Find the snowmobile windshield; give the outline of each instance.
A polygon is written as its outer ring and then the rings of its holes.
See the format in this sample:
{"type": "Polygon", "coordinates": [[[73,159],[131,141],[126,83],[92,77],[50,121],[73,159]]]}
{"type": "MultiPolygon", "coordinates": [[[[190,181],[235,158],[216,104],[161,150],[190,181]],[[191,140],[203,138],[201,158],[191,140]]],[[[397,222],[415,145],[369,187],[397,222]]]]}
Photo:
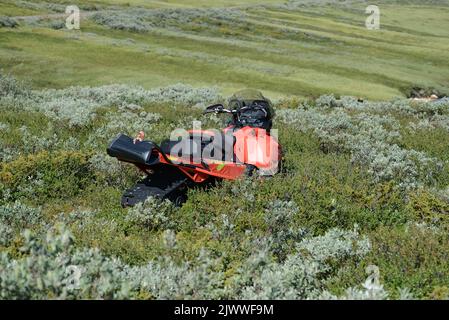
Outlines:
{"type": "Polygon", "coordinates": [[[274,111],[271,104],[271,101],[263,96],[262,93],[256,90],[246,89],[248,90],[243,90],[236,93],[229,99],[228,104],[229,109],[238,111],[237,116],[233,119],[233,124],[237,126],[247,126],[263,128],[270,131],[272,124],[272,119],[274,115],[274,111]]]}

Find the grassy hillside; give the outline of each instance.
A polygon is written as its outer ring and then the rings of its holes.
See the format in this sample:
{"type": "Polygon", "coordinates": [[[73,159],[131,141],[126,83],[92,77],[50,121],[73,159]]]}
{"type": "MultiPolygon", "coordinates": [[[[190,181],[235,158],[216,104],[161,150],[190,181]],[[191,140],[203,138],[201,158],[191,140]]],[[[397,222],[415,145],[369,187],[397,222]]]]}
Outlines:
{"type": "MultiPolygon", "coordinates": [[[[297,5],[294,0],[289,4],[273,1],[225,2],[233,8],[224,9],[204,8],[199,10],[184,8],[197,5],[203,7],[201,1],[147,1],[142,9],[135,9],[139,2],[127,4],[113,1],[99,1],[93,3],[81,2],[81,9],[88,14],[83,20],[80,32],[60,29],[65,18],[52,18],[51,20],[19,19],[20,26],[16,28],[0,28],[0,64],[3,69],[31,82],[34,87],[65,87],[71,85],[98,85],[112,83],[136,83],[147,88],[162,86],[180,82],[197,86],[218,86],[227,94],[241,87],[251,87],[261,89],[276,97],[288,95],[309,96],[331,93],[360,96],[373,99],[385,99],[406,94],[411,86],[433,87],[443,91],[447,86],[449,37],[449,8],[445,2],[421,5],[381,4],[382,27],[378,32],[365,29],[365,2],[343,2],[339,4],[297,5]],[[154,13],[148,7],[182,7],[154,13]]],[[[30,6],[27,2],[8,1],[0,5],[0,14],[11,16],[61,12],[65,8],[63,4],[50,5],[39,1],[30,6]]]]}
{"type": "Polygon", "coordinates": [[[433,102],[414,102],[403,97],[411,87],[433,88],[446,93],[448,89],[448,6],[447,1],[392,1],[381,3],[382,28],[379,32],[364,29],[364,2],[284,3],[280,1],[219,1],[215,3],[229,8],[211,8],[207,1],[79,1],[81,7],[90,13],[83,18],[80,32],[61,29],[61,17],[39,18],[63,11],[65,1],[2,1],[0,15],[17,17],[18,27],[0,27],[0,195],[0,299],[58,298],[195,299],[312,299],[346,298],[377,299],[392,298],[449,299],[449,98],[433,102]],[[119,202],[122,192],[142,176],[134,167],[106,156],[105,147],[118,133],[134,134],[143,129],[149,139],[159,143],[175,128],[191,128],[193,120],[201,120],[203,128],[222,128],[228,118],[201,115],[205,105],[224,100],[231,91],[245,87],[258,88],[274,100],[276,112],[274,123],[285,152],[284,171],[269,179],[250,178],[233,182],[222,182],[206,190],[189,190],[189,200],[180,208],[151,199],[133,209],[123,209],[119,202]],[[379,267],[379,283],[368,284],[367,266],[379,267]],[[73,269],[80,271],[78,280],[73,283],[73,269]]]}

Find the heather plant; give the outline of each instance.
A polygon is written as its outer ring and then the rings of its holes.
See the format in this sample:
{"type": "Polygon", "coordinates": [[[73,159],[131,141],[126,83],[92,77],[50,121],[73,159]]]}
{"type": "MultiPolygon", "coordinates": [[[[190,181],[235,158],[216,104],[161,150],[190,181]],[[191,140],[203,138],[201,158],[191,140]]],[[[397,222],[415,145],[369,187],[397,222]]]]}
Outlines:
{"type": "Polygon", "coordinates": [[[94,172],[96,177],[97,183],[103,183],[107,186],[115,186],[125,188],[128,184],[130,180],[138,178],[138,174],[137,170],[129,166],[127,166],[112,158],[103,152],[99,152],[91,156],[88,161],[90,169],[94,172]]]}
{"type": "Polygon", "coordinates": [[[389,298],[395,299],[400,298],[406,287],[413,297],[419,299],[432,299],[432,294],[437,292],[439,288],[446,286],[449,270],[445,261],[447,254],[447,227],[423,223],[408,223],[403,228],[393,229],[382,227],[370,235],[371,250],[365,257],[356,264],[350,263],[346,266],[348,272],[338,278],[331,287],[333,292],[343,293],[335,288],[356,287],[367,277],[365,268],[370,265],[374,265],[379,268],[383,287],[389,294],[389,298]]]}
{"type": "Polygon", "coordinates": [[[69,140],[62,140],[55,132],[54,128],[50,124],[47,129],[41,132],[41,135],[35,135],[30,132],[29,128],[23,126],[18,129],[20,133],[21,140],[20,147],[18,145],[17,148],[21,151],[26,154],[31,154],[44,151],[50,151],[59,149],[70,150],[74,151],[79,149],[79,144],[77,140],[73,137],[69,140]]]}
{"type": "Polygon", "coordinates": [[[89,146],[96,147],[106,144],[111,138],[116,136],[121,133],[132,135],[141,130],[147,132],[151,130],[153,125],[159,121],[161,117],[160,114],[142,111],[138,112],[131,112],[123,109],[118,112],[109,112],[105,117],[105,124],[96,129],[89,137],[86,143],[89,146]]]}
{"type": "Polygon", "coordinates": [[[226,297],[225,278],[224,273],[219,271],[220,263],[220,259],[214,258],[206,251],[202,250],[199,254],[197,264],[192,266],[187,263],[176,264],[175,262],[169,259],[161,259],[154,263],[150,263],[143,267],[134,269],[134,274],[141,284],[142,289],[149,291],[151,296],[156,299],[180,299],[181,297],[185,299],[218,299],[226,297]]]}
{"type": "Polygon", "coordinates": [[[436,115],[448,114],[449,98],[444,98],[436,101],[420,103],[416,103],[415,106],[416,113],[429,116],[436,115]]]}
{"type": "Polygon", "coordinates": [[[21,8],[29,9],[34,10],[40,11],[43,10],[49,10],[53,12],[57,12],[61,13],[65,12],[65,10],[66,6],[62,4],[43,1],[33,2],[35,1],[17,0],[19,1],[15,1],[15,5],[21,8]]]}
{"type": "Polygon", "coordinates": [[[336,107],[337,105],[337,100],[335,96],[331,94],[332,95],[322,95],[318,98],[315,101],[316,106],[319,107],[336,107]]]}
{"type": "Polygon", "coordinates": [[[438,128],[445,129],[443,130],[449,131],[449,117],[446,115],[434,115],[430,117],[421,118],[423,117],[416,117],[416,121],[411,121],[408,126],[408,129],[413,133],[420,130],[425,130],[427,129],[432,130],[438,128]]]}
{"type": "Polygon", "coordinates": [[[325,235],[307,239],[304,239],[298,246],[299,251],[305,250],[311,256],[313,260],[321,264],[326,268],[326,262],[343,260],[350,257],[354,257],[360,259],[370,251],[370,243],[367,237],[361,237],[356,227],[354,230],[346,231],[335,229],[329,230],[325,235]]]}
{"type": "Polygon", "coordinates": [[[5,145],[5,143],[0,140],[0,161],[5,162],[10,161],[18,157],[19,155],[19,151],[15,148],[9,147],[5,145]]]}
{"type": "MultiPolygon", "coordinates": [[[[58,127],[52,122],[43,121],[36,130],[36,125],[40,119],[44,119],[33,113],[33,116],[36,115],[36,121],[33,123],[27,123],[21,126],[17,126],[16,122],[13,126],[8,126],[8,132],[4,132],[0,137],[0,144],[3,148],[0,152],[0,158],[5,162],[10,162],[17,159],[20,156],[47,151],[47,152],[61,150],[72,151],[76,151],[80,149],[81,144],[77,137],[72,135],[68,136],[65,132],[61,132],[58,127]]],[[[18,115],[13,111],[8,111],[8,114],[16,116],[18,115]]]]}
{"type": "MultiPolygon", "coordinates": [[[[321,282],[318,280],[319,274],[319,266],[312,261],[309,261],[301,255],[293,255],[287,257],[284,263],[280,264],[264,261],[263,264],[258,264],[259,268],[255,270],[250,269],[251,275],[245,275],[251,279],[248,284],[244,286],[240,297],[244,299],[305,299],[315,297],[320,291],[321,282]]],[[[263,261],[257,259],[259,263],[263,261]]]]}
{"type": "Polygon", "coordinates": [[[1,131],[5,132],[9,130],[10,127],[9,124],[1,122],[0,123],[0,131],[1,131]]]}
{"type": "Polygon", "coordinates": [[[436,101],[426,102],[415,102],[411,100],[400,98],[396,98],[390,101],[378,101],[360,100],[350,96],[343,96],[338,99],[333,95],[323,95],[315,100],[315,106],[322,108],[341,108],[353,111],[363,111],[375,114],[393,114],[405,116],[411,116],[426,117],[440,115],[447,115],[447,108],[449,104],[448,98],[443,98],[436,101]]]}
{"type": "Polygon", "coordinates": [[[253,179],[248,179],[237,181],[237,183],[230,185],[228,185],[224,186],[230,188],[230,192],[235,196],[238,196],[242,198],[249,207],[255,202],[255,196],[254,191],[257,185],[257,181],[254,177],[253,179]]]}
{"type": "MultiPolygon", "coordinates": [[[[325,300],[384,300],[388,298],[388,294],[382,285],[375,286],[364,283],[361,288],[356,287],[352,288],[348,288],[343,295],[339,296],[335,296],[328,292],[323,293],[319,298],[325,300]]],[[[401,293],[400,300],[408,300],[412,299],[412,295],[406,290],[401,293]]]]}
{"type": "Polygon", "coordinates": [[[37,92],[38,99],[45,101],[53,101],[56,99],[66,99],[75,98],[87,101],[92,105],[97,106],[102,104],[108,106],[108,105],[139,104],[137,105],[145,104],[170,102],[176,104],[180,104],[193,105],[199,103],[203,103],[214,102],[219,96],[217,88],[194,88],[190,86],[181,84],[177,84],[163,88],[159,88],[148,90],[138,86],[116,85],[109,85],[98,87],[71,87],[59,90],[51,89],[37,92]]]}
{"type": "MultiPolygon", "coordinates": [[[[78,208],[68,214],[59,213],[57,221],[62,223],[69,227],[70,229],[77,238],[82,238],[83,240],[82,244],[87,243],[91,237],[95,237],[94,235],[102,233],[103,240],[111,245],[113,241],[117,241],[117,239],[113,239],[113,237],[120,233],[120,223],[114,219],[109,218],[111,217],[106,217],[98,210],[89,210],[78,208]]],[[[51,229],[52,224],[47,225],[47,229],[51,229]]],[[[108,250],[104,250],[104,254],[108,254],[108,250]]]]}

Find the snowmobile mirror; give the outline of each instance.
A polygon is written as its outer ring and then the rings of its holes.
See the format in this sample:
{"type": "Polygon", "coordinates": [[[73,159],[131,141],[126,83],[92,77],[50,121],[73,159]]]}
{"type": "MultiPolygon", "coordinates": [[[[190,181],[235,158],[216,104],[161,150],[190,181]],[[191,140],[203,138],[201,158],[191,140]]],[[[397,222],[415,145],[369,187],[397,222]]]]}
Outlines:
{"type": "Polygon", "coordinates": [[[225,110],[223,105],[221,104],[216,104],[214,105],[208,106],[204,112],[205,113],[216,113],[221,112],[225,110]]]}

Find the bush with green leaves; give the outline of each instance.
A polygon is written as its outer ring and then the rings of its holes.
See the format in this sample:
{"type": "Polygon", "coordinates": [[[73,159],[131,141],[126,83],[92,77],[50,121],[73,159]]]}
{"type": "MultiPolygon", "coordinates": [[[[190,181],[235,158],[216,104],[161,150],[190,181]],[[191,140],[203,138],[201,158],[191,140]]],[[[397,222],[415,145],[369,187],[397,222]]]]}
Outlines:
{"type": "Polygon", "coordinates": [[[328,272],[338,270],[338,268],[331,268],[331,263],[335,264],[346,259],[359,259],[369,252],[370,246],[368,239],[359,235],[358,231],[345,231],[334,229],[319,237],[306,237],[297,244],[297,252],[287,256],[283,262],[269,262],[262,251],[252,258],[257,260],[256,264],[249,263],[250,269],[245,268],[244,278],[250,278],[249,285],[245,285],[240,296],[245,299],[309,299],[318,298],[324,287],[328,272]]]}
{"type": "Polygon", "coordinates": [[[270,238],[270,251],[280,258],[284,258],[285,254],[289,252],[294,243],[303,238],[306,232],[307,231],[294,225],[295,214],[298,214],[297,204],[292,201],[285,201],[275,200],[277,201],[270,202],[264,216],[264,220],[267,225],[270,238]]]}
{"type": "Polygon", "coordinates": [[[11,98],[27,98],[30,93],[30,91],[26,85],[22,82],[9,75],[0,72],[0,100],[11,98]]]}
{"type": "MultiPolygon", "coordinates": [[[[139,114],[146,111],[137,112],[133,106],[137,106],[152,104],[170,104],[192,106],[200,104],[204,105],[215,102],[221,99],[217,88],[194,88],[188,85],[178,84],[167,87],[148,90],[138,86],[116,85],[110,85],[99,87],[71,87],[64,89],[50,89],[38,91],[32,91],[12,77],[0,74],[0,106],[13,107],[18,110],[36,111],[41,112],[46,116],[56,122],[65,122],[70,127],[78,128],[88,124],[97,118],[97,113],[101,108],[120,107],[122,112],[121,117],[126,116],[127,112],[139,114]]],[[[141,116],[141,121],[152,120],[156,115],[141,116]],[[152,118],[145,120],[145,116],[152,118]]],[[[140,118],[136,117],[132,119],[120,119],[130,124],[140,118]]]]}
{"type": "Polygon", "coordinates": [[[0,16],[0,28],[14,28],[18,26],[19,25],[17,21],[13,18],[5,16],[0,16]]]}
{"type": "Polygon", "coordinates": [[[61,198],[76,195],[82,190],[92,181],[94,176],[89,167],[88,162],[90,155],[87,153],[69,151],[50,153],[44,151],[33,155],[22,156],[13,161],[5,163],[0,163],[0,181],[10,193],[11,199],[31,198],[39,203],[43,203],[47,198],[61,198]]]}
{"type": "Polygon", "coordinates": [[[92,20],[97,23],[113,29],[124,30],[135,32],[146,32],[154,30],[158,28],[183,29],[193,26],[197,28],[217,28],[221,23],[241,21],[245,14],[243,11],[236,8],[221,8],[191,9],[187,8],[165,9],[155,9],[151,10],[143,8],[131,8],[127,10],[115,10],[98,12],[92,16],[92,20]]]}
{"type": "MultiPolygon", "coordinates": [[[[394,118],[385,115],[381,116],[365,113],[359,113],[352,115],[345,111],[345,107],[337,107],[328,111],[328,108],[306,110],[301,108],[279,110],[278,119],[303,131],[312,130],[320,139],[323,150],[327,152],[349,152],[352,158],[352,162],[367,167],[369,173],[371,173],[375,182],[380,182],[393,180],[397,181],[400,188],[405,189],[415,188],[423,184],[431,184],[434,178],[440,171],[442,164],[436,159],[431,157],[420,151],[403,149],[398,145],[402,139],[399,130],[400,126],[394,118]]],[[[331,103],[328,97],[324,97],[317,104],[331,103]]]]}
{"type": "Polygon", "coordinates": [[[104,257],[96,249],[75,250],[72,244],[73,240],[69,232],[62,228],[58,233],[50,232],[42,237],[37,236],[28,230],[23,233],[24,243],[20,250],[23,256],[16,260],[5,252],[0,253],[0,298],[5,299],[39,299],[52,298],[56,299],[83,298],[101,299],[108,298],[127,298],[129,294],[129,284],[122,281],[127,269],[117,260],[104,257]]]}
{"type": "Polygon", "coordinates": [[[179,264],[167,258],[162,258],[142,266],[129,266],[114,258],[108,258],[95,249],[77,249],[73,244],[73,238],[67,229],[61,225],[55,229],[50,229],[46,234],[38,235],[28,230],[23,231],[23,245],[19,249],[22,255],[16,259],[6,252],[0,253],[0,297],[9,299],[78,298],[108,299],[115,298],[134,298],[143,297],[161,299],[189,298],[194,299],[216,299],[234,297],[257,299],[313,298],[319,297],[323,284],[323,272],[329,269],[323,262],[326,258],[343,259],[349,256],[359,257],[365,253],[366,241],[354,232],[346,232],[329,233],[315,243],[312,238],[302,246],[308,252],[289,255],[283,263],[274,262],[268,251],[259,251],[247,259],[233,278],[227,280],[224,273],[219,271],[221,264],[220,259],[212,256],[206,251],[202,250],[195,265],[184,263],[179,264]],[[334,241],[340,239],[341,247],[324,251],[320,244],[324,241],[334,241]]]}
{"type": "Polygon", "coordinates": [[[162,201],[153,197],[149,197],[145,202],[139,203],[135,206],[129,209],[127,215],[126,219],[134,224],[136,224],[149,229],[160,229],[164,230],[176,227],[176,223],[174,215],[176,209],[170,201],[166,200],[162,201]]]}
{"type": "Polygon", "coordinates": [[[28,228],[34,225],[38,224],[42,222],[42,213],[40,208],[31,207],[19,202],[15,202],[0,206],[0,220],[3,224],[11,227],[17,230],[20,230],[24,228],[28,228]]]}
{"type": "Polygon", "coordinates": [[[0,247],[5,247],[9,246],[12,240],[14,234],[12,228],[6,224],[0,221],[0,247]]]}

